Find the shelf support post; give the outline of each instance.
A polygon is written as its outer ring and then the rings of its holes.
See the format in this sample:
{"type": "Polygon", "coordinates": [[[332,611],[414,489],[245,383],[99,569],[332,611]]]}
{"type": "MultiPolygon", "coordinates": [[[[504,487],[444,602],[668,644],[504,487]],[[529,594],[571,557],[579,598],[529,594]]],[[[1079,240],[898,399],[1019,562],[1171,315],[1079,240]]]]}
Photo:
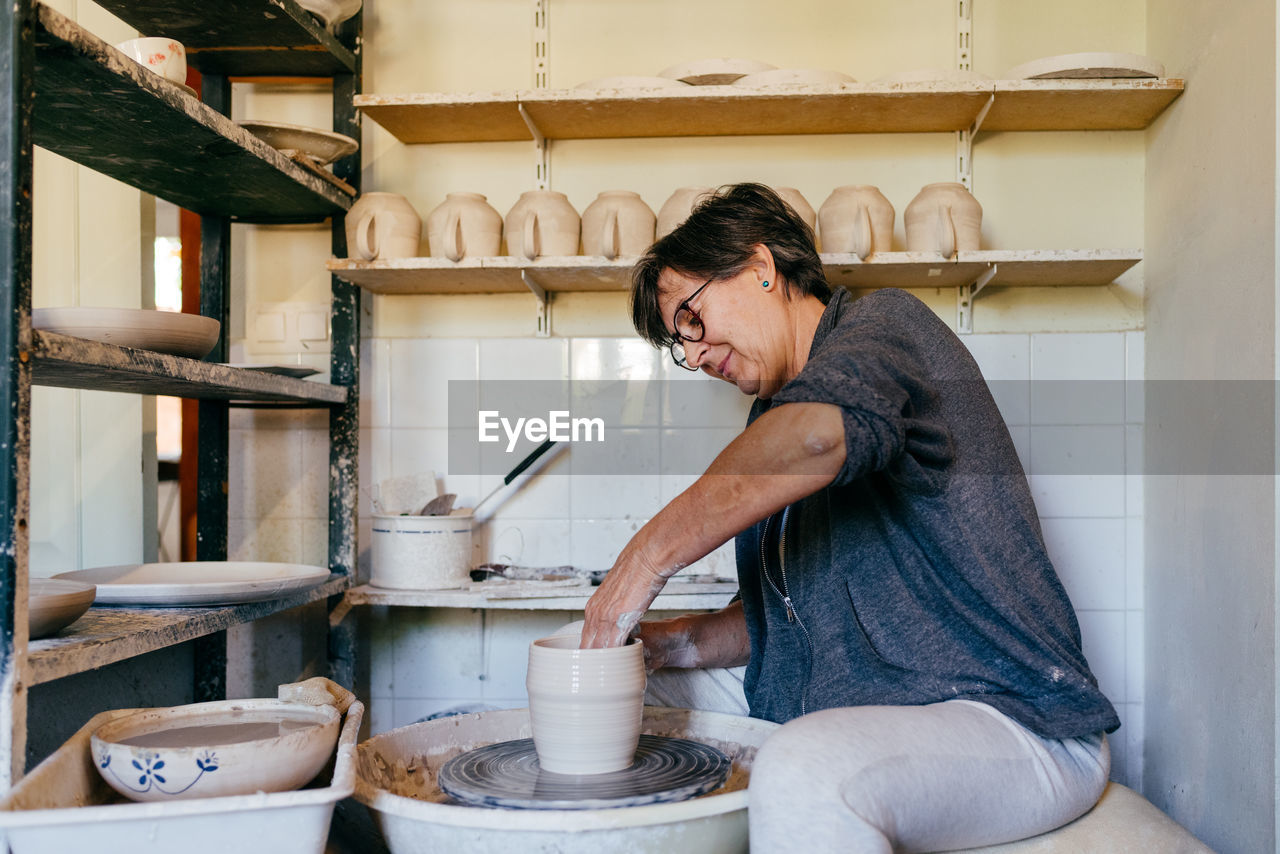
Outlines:
{"type": "Polygon", "coordinates": [[[551,295],[537,282],[530,276],[527,270],[521,269],[521,280],[534,296],[537,301],[537,305],[535,321],[535,336],[541,338],[550,336],[550,309],[551,295]]]}
{"type": "Polygon", "coordinates": [[[979,292],[997,275],[998,265],[993,263],[985,270],[971,283],[959,286],[958,290],[957,313],[957,331],[962,334],[969,334],[973,332],[973,321],[974,301],[979,292]]]}
{"type": "MultiPolygon", "coordinates": [[[[550,0],[532,0],[533,8],[532,35],[533,89],[544,90],[549,87],[549,10],[550,0]]],[[[534,179],[536,188],[542,190],[550,189],[550,142],[545,138],[521,103],[518,107],[521,116],[529,128],[534,138],[535,146],[535,170],[534,179]]]]}
{"type": "Polygon", "coordinates": [[[31,345],[30,319],[32,268],[33,179],[34,21],[36,4],[27,0],[13,0],[0,11],[0,37],[7,60],[0,63],[0,157],[7,168],[0,169],[0,209],[13,214],[0,221],[0,347],[5,362],[0,374],[0,408],[5,416],[0,452],[5,477],[0,485],[0,525],[4,542],[0,552],[0,791],[6,790],[24,773],[26,745],[27,695],[24,673],[28,642],[27,597],[29,542],[29,496],[31,345]]]}

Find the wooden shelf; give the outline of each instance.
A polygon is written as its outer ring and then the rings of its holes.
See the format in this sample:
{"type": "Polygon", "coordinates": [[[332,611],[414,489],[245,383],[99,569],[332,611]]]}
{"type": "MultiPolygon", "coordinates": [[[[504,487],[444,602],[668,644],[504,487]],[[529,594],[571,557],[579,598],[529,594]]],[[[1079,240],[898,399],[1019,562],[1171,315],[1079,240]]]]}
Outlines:
{"type": "Polygon", "coordinates": [[[298,222],[319,220],[350,208],[353,199],[327,180],[305,170],[275,149],[165,79],[141,67],[119,51],[44,4],[37,5],[35,97],[33,129],[35,144],[199,214],[227,216],[244,222],[298,222]]]}
{"type": "Polygon", "coordinates": [[[232,606],[175,608],[118,608],[94,607],[56,637],[29,642],[24,683],[28,686],[48,682],[220,631],[234,625],[248,622],[342,593],[349,585],[348,576],[333,574],[323,585],[287,598],[232,606]]]}
{"type": "MultiPolygon", "coordinates": [[[[350,588],[344,598],[343,609],[360,605],[380,605],[404,607],[527,610],[582,610],[590,596],[597,588],[586,584],[570,586],[538,581],[477,583],[466,589],[426,591],[392,590],[363,585],[350,588]]],[[[672,580],[655,600],[650,609],[665,610],[701,610],[718,609],[726,606],[739,587],[736,581],[699,582],[672,580]]]]}
{"type": "Polygon", "coordinates": [[[239,76],[328,76],[355,72],[355,56],[326,30],[322,23],[292,0],[219,0],[214,14],[192,14],[190,0],[97,0],[99,4],[144,35],[161,34],[180,42],[186,47],[189,64],[202,72],[239,76]]]}
{"type": "Polygon", "coordinates": [[[148,351],[122,347],[33,329],[32,382],[39,385],[203,399],[290,402],[326,406],[342,404],[347,400],[347,388],[148,351]]]}
{"type": "MultiPolygon", "coordinates": [[[[994,264],[997,272],[988,285],[1021,286],[1046,285],[1105,286],[1142,259],[1140,250],[991,250],[959,252],[955,259],[945,260],[933,253],[882,252],[862,262],[853,254],[822,254],[827,279],[834,285],[856,288],[900,287],[905,288],[954,287],[973,283],[994,264]]],[[[529,260],[506,256],[455,261],[425,257],[368,262],[331,258],[327,268],[341,278],[378,294],[464,294],[528,292],[522,273],[549,292],[596,291],[626,291],[630,285],[629,275],[634,259],[609,260],[598,256],[578,256],[529,260]]]]}
{"type": "Polygon", "coordinates": [[[947,132],[969,129],[989,101],[993,103],[981,126],[990,130],[1116,130],[1144,128],[1184,90],[1183,79],[989,81],[977,83],[848,84],[755,91],[730,85],[642,90],[534,90],[454,94],[357,95],[354,104],[404,143],[532,140],[533,134],[520,109],[546,139],[570,139],[848,133],[947,132]]]}

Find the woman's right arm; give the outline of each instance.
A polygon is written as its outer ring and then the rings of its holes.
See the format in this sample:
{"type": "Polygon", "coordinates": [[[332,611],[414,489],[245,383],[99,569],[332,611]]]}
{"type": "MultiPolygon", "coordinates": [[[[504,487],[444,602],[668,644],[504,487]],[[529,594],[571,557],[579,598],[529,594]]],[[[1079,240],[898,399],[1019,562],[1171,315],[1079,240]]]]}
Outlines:
{"type": "Polygon", "coordinates": [[[707,614],[690,614],[668,619],[639,622],[635,628],[634,635],[644,642],[646,667],[650,671],[665,667],[688,668],[731,667],[746,664],[750,654],[750,645],[741,600],[736,600],[720,611],[707,614]]]}

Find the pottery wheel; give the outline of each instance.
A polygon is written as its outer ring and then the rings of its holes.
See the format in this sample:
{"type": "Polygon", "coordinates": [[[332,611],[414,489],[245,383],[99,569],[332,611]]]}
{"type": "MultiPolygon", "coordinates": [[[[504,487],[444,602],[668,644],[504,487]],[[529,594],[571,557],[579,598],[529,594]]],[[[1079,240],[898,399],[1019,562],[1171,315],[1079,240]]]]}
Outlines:
{"type": "Polygon", "coordinates": [[[532,738],[501,742],[468,751],[446,762],[437,775],[441,789],[459,802],[475,806],[526,809],[576,810],[627,807],[681,801],[709,792],[723,784],[729,774],[732,763],[721,751],[698,742],[672,737],[641,735],[635,761],[629,768],[609,773],[584,775],[562,774],[541,770],[532,738]]]}

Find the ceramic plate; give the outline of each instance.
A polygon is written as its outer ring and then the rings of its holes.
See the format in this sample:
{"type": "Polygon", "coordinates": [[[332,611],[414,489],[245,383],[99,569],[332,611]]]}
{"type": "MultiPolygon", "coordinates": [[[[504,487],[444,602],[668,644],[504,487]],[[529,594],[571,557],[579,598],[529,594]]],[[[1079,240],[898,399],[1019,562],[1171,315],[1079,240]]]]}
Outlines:
{"type": "Polygon", "coordinates": [[[1087,52],[1045,57],[1012,68],[1004,75],[1009,79],[1102,78],[1158,78],[1164,76],[1164,65],[1141,55],[1129,53],[1097,52],[1087,52]]]}
{"type": "Polygon", "coordinates": [[[359,148],[358,142],[353,138],[339,134],[291,124],[259,121],[239,121],[240,125],[272,146],[288,156],[298,153],[305,155],[321,165],[352,154],[359,148]]]}
{"type": "Polygon", "coordinates": [[[776,69],[772,65],[754,60],[726,58],[724,59],[704,59],[674,65],[659,72],[660,77],[678,80],[693,85],[721,85],[730,84],[749,73],[776,69]]]}
{"type": "Polygon", "coordinates": [[[208,354],[218,339],[220,327],[219,321],[199,315],[141,309],[76,307],[33,309],[32,326],[37,329],[122,346],[199,359],[208,354]]]}
{"type": "Polygon", "coordinates": [[[577,84],[574,88],[580,90],[598,90],[607,89],[616,90],[639,89],[672,88],[681,88],[687,85],[682,81],[665,77],[649,76],[612,76],[590,80],[577,84]]]}
{"type": "Polygon", "coordinates": [[[878,78],[874,82],[891,83],[942,82],[978,82],[990,80],[990,76],[970,70],[947,69],[919,69],[889,73],[878,78]]]}
{"type": "Polygon", "coordinates": [[[56,578],[97,584],[96,603],[108,605],[227,605],[278,598],[320,585],[329,578],[329,570],[321,567],[284,563],[197,561],[106,566],[58,574],[56,578]]]}
{"type": "Polygon", "coordinates": [[[775,69],[747,74],[734,81],[732,85],[740,87],[767,88],[775,88],[818,85],[823,86],[857,82],[854,78],[841,72],[821,69],[775,69]]]}
{"type": "Polygon", "coordinates": [[[223,363],[228,367],[299,378],[313,376],[321,371],[310,367],[296,365],[292,366],[282,365],[264,365],[240,363],[223,363]]]}
{"type": "Polygon", "coordinates": [[[95,598],[95,584],[52,578],[31,578],[29,582],[29,631],[31,640],[49,636],[74,622],[88,610],[95,598]]]}

